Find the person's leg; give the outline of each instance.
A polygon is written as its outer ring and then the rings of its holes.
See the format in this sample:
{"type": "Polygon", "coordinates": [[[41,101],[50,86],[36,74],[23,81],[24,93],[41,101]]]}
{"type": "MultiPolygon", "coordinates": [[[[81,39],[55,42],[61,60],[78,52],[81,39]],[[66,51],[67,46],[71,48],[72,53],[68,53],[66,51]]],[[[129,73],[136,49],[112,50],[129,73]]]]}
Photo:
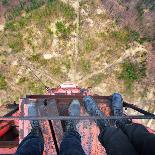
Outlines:
{"type": "MultiPolygon", "coordinates": [[[[41,155],[43,154],[44,146],[44,142],[43,137],[39,123],[40,122],[36,120],[32,120],[31,122],[30,120],[30,123],[32,127],[31,131],[23,140],[20,144],[16,151],[15,155],[41,155]]],[[[35,106],[35,104],[30,104],[28,108],[29,117],[30,116],[37,116],[37,112],[35,106]]]]}
{"type": "Polygon", "coordinates": [[[112,127],[106,127],[105,130],[102,131],[99,136],[99,140],[106,150],[107,154],[110,155],[138,155],[133,146],[130,142],[127,136],[123,133],[121,129],[112,127]]]}
{"type": "MultiPolygon", "coordinates": [[[[78,122],[79,121],[73,120],[69,120],[68,122],[67,120],[66,131],[64,135],[63,139],[60,145],[60,155],[85,155],[84,151],[81,144],[81,137],[77,131],[76,130],[76,126],[78,122]]],[[[72,116],[79,116],[80,114],[80,104],[78,100],[73,100],[69,108],[69,115],[72,116]]]]}
{"type": "Polygon", "coordinates": [[[134,146],[138,153],[142,155],[155,155],[155,134],[152,134],[148,132],[148,131],[143,125],[134,123],[128,124],[127,124],[120,120],[117,124],[117,126],[121,128],[123,132],[127,135],[129,139],[134,146]]]}
{"type": "MultiPolygon", "coordinates": [[[[97,120],[96,122],[98,126],[99,127],[101,132],[99,136],[99,140],[101,143],[104,148],[105,146],[106,151],[108,155],[137,155],[137,154],[134,148],[130,142],[127,137],[121,130],[122,129],[111,127],[110,126],[107,120],[104,119],[104,118],[104,114],[103,113],[96,104],[92,97],[88,96],[87,96],[83,98],[84,105],[85,107],[87,112],[92,116],[98,116],[102,118],[103,118],[103,119],[97,120]]],[[[119,108],[116,106],[112,109],[116,109],[117,111],[116,113],[121,113],[119,112],[118,112],[119,108]]],[[[118,101],[121,101],[117,98],[114,98],[118,101]]],[[[113,104],[114,106],[114,101],[113,104]]]]}
{"type": "Polygon", "coordinates": [[[74,131],[69,131],[65,133],[62,141],[60,147],[60,155],[85,155],[85,154],[81,145],[81,137],[78,132],[74,131]]]}
{"type": "Polygon", "coordinates": [[[44,143],[43,138],[42,138],[39,136],[38,136],[32,132],[30,134],[26,136],[20,144],[15,154],[16,155],[42,155],[43,153],[44,147],[44,143]]]}

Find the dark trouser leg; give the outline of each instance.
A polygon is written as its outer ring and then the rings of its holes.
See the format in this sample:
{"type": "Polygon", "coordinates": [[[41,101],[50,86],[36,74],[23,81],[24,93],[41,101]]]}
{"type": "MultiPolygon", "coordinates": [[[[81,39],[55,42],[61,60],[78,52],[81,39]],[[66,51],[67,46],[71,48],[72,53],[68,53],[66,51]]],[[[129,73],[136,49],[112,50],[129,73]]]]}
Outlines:
{"type": "Polygon", "coordinates": [[[44,147],[44,143],[43,138],[42,138],[38,136],[37,136],[31,132],[30,134],[26,136],[20,144],[15,154],[16,155],[42,155],[43,153],[44,147]]]}
{"type": "Polygon", "coordinates": [[[63,139],[60,146],[60,155],[85,155],[85,154],[81,145],[81,137],[78,132],[74,131],[69,131],[71,132],[66,132],[64,135],[63,139]]]}
{"type": "Polygon", "coordinates": [[[125,125],[121,124],[120,126],[121,128],[128,137],[131,142],[134,146],[137,151],[140,155],[155,155],[155,134],[153,134],[149,133],[145,127],[143,125],[139,124],[127,124],[125,125]]]}
{"type": "Polygon", "coordinates": [[[138,155],[135,150],[131,143],[130,142],[127,136],[123,133],[121,129],[117,128],[107,127],[106,129],[101,132],[99,136],[99,140],[104,147],[105,147],[107,154],[108,155],[138,155]]]}

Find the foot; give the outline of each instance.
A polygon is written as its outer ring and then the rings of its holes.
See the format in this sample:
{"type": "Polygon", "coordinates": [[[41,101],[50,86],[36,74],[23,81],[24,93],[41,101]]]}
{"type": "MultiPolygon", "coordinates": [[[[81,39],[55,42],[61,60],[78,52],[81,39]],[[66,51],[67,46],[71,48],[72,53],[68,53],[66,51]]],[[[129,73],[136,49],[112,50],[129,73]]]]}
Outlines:
{"type": "Polygon", "coordinates": [[[122,116],[123,114],[123,100],[122,96],[118,93],[114,93],[112,96],[112,112],[114,116],[122,116]]]}
{"type": "MultiPolygon", "coordinates": [[[[42,134],[40,125],[38,120],[31,120],[30,122],[32,129],[31,128],[31,133],[36,135],[37,136],[41,136],[42,138],[42,134]]],[[[35,103],[32,103],[28,105],[28,115],[34,117],[38,116],[37,115],[37,111],[36,108],[35,103]]]]}
{"type": "MultiPolygon", "coordinates": [[[[104,118],[104,114],[99,108],[93,98],[89,96],[87,96],[83,98],[84,105],[86,110],[89,115],[94,116],[99,116],[100,118],[104,118]]],[[[109,126],[109,124],[107,120],[103,119],[100,119],[96,121],[96,122],[100,129],[102,129],[108,126],[109,126]]]]}
{"type": "MultiPolygon", "coordinates": [[[[68,110],[69,116],[80,116],[80,102],[76,99],[74,99],[71,103],[68,110]]],[[[78,122],[78,120],[68,120],[66,126],[66,130],[69,131],[76,131],[76,129],[77,131],[76,126],[78,122]]]]}
{"type": "MultiPolygon", "coordinates": [[[[122,96],[118,93],[114,93],[112,96],[112,111],[114,116],[125,116],[123,113],[123,100],[122,96]]],[[[120,127],[126,124],[130,124],[132,121],[128,119],[124,119],[122,118],[120,119],[119,119],[115,121],[115,125],[118,127],[120,127]]]]}

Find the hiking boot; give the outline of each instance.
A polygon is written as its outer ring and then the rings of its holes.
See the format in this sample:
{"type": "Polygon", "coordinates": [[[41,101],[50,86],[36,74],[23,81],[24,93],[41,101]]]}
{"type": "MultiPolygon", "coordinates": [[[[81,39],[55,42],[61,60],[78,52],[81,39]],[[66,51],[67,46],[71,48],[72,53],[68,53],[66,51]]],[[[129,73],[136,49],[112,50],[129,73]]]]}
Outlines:
{"type": "Polygon", "coordinates": [[[122,116],[123,114],[123,100],[122,96],[118,93],[114,93],[112,96],[112,103],[111,101],[112,105],[112,112],[114,116],[122,116]]]}
{"type": "MultiPolygon", "coordinates": [[[[74,99],[71,103],[68,110],[69,116],[80,116],[80,102],[76,99],[74,99]]],[[[66,131],[76,131],[76,129],[77,131],[76,126],[79,121],[77,120],[68,120],[66,126],[66,131]]]]}
{"type": "Polygon", "coordinates": [[[91,96],[87,96],[83,98],[84,106],[87,112],[90,116],[97,116],[101,118],[103,118],[103,119],[100,119],[96,120],[96,122],[98,126],[101,130],[108,126],[109,126],[109,125],[108,121],[104,119],[104,115],[104,113],[100,110],[95,101],[91,96]]]}
{"type": "MultiPolygon", "coordinates": [[[[31,120],[30,122],[32,129],[31,128],[31,133],[37,136],[39,136],[43,137],[41,130],[41,128],[38,120],[31,120]]],[[[28,114],[29,116],[36,117],[37,115],[37,110],[35,104],[36,103],[32,103],[28,105],[28,114]]]]}

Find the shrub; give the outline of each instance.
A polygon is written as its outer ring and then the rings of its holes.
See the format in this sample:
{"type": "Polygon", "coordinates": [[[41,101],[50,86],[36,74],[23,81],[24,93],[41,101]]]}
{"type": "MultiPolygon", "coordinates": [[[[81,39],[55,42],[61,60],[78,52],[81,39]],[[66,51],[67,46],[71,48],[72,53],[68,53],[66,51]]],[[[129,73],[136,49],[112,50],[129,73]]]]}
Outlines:
{"type": "Polygon", "coordinates": [[[122,65],[122,70],[119,76],[120,79],[124,81],[127,88],[129,88],[129,90],[131,89],[133,84],[135,81],[139,81],[141,78],[145,76],[146,69],[144,64],[142,63],[134,63],[129,60],[126,60],[122,65]]]}
{"type": "Polygon", "coordinates": [[[21,84],[27,81],[27,78],[25,77],[21,77],[18,82],[18,84],[21,84]]]}
{"type": "Polygon", "coordinates": [[[1,73],[0,75],[0,90],[2,90],[6,89],[7,85],[7,83],[5,79],[5,75],[4,77],[1,73]]]}
{"type": "Polygon", "coordinates": [[[39,62],[41,58],[41,54],[34,54],[33,56],[32,54],[30,58],[29,56],[29,60],[35,62],[39,62]]]}
{"type": "Polygon", "coordinates": [[[62,21],[57,21],[56,26],[56,31],[57,35],[60,35],[63,39],[64,37],[64,39],[69,37],[70,33],[70,31],[69,27],[66,27],[62,21]]]}
{"type": "Polygon", "coordinates": [[[15,52],[19,52],[23,50],[23,44],[22,37],[19,33],[14,36],[10,36],[10,38],[8,38],[8,46],[15,52]]]}
{"type": "Polygon", "coordinates": [[[7,5],[9,1],[10,0],[2,0],[2,3],[3,5],[7,5]]]}
{"type": "Polygon", "coordinates": [[[131,42],[136,41],[141,44],[145,41],[141,38],[140,39],[140,34],[139,33],[128,28],[124,29],[126,30],[114,31],[112,31],[110,35],[113,39],[114,37],[116,41],[119,41],[125,44],[126,45],[127,45],[131,42]]]}
{"type": "Polygon", "coordinates": [[[10,30],[14,31],[15,29],[14,23],[12,22],[6,22],[5,25],[5,30],[9,29],[10,30]]]}
{"type": "Polygon", "coordinates": [[[62,73],[60,65],[58,64],[56,65],[55,63],[55,65],[51,67],[51,71],[54,76],[60,76],[62,73]]]}

